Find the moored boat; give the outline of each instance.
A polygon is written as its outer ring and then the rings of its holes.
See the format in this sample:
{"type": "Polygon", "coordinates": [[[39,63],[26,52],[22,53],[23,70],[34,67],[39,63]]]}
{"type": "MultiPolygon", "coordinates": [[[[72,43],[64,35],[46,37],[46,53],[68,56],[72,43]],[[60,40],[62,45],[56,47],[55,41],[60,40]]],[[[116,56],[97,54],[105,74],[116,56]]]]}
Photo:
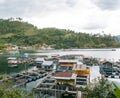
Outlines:
{"type": "Polygon", "coordinates": [[[18,62],[17,58],[13,57],[9,57],[8,59],[7,57],[8,63],[8,67],[18,67],[18,62]]]}

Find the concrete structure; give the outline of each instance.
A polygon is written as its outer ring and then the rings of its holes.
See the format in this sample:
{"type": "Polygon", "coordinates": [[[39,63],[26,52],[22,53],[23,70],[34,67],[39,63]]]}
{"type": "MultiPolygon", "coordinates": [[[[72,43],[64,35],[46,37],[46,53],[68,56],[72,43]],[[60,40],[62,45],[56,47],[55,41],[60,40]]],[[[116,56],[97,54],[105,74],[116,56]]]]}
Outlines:
{"type": "Polygon", "coordinates": [[[59,66],[60,64],[59,68],[60,67],[59,69],[62,71],[67,71],[65,70],[70,71],[72,72],[72,69],[75,63],[76,65],[78,61],[79,60],[59,60],[59,66]]]}
{"type": "Polygon", "coordinates": [[[90,81],[90,68],[86,66],[86,65],[81,62],[78,62],[75,66],[74,64],[73,71],[75,75],[76,73],[76,87],[80,87],[80,86],[84,87],[88,85],[89,85],[90,81]]]}
{"type": "Polygon", "coordinates": [[[68,84],[74,86],[75,86],[75,83],[76,75],[70,72],[58,72],[54,73],[52,78],[56,79],[56,83],[61,84],[68,84]]]}
{"type": "MultiPolygon", "coordinates": [[[[45,79],[42,83],[37,86],[36,87],[37,90],[39,90],[41,96],[46,96],[44,95],[48,94],[50,98],[50,96],[55,96],[55,98],[61,98],[61,96],[68,96],[68,98],[71,98],[72,95],[72,98],[81,98],[81,91],[78,91],[78,88],[82,86],[83,87],[84,85],[84,87],[88,85],[89,85],[90,81],[90,71],[89,67],[88,67],[84,64],[82,62],[78,62],[78,60],[59,60],[60,68],[63,67],[67,67],[67,68],[71,67],[72,68],[70,72],[68,69],[64,69],[63,71],[59,72],[55,72],[50,75],[50,77],[45,79]]],[[[48,61],[47,63],[43,62],[42,65],[42,67],[46,65],[49,66],[50,66],[50,62],[49,65],[47,65],[48,61]]]]}

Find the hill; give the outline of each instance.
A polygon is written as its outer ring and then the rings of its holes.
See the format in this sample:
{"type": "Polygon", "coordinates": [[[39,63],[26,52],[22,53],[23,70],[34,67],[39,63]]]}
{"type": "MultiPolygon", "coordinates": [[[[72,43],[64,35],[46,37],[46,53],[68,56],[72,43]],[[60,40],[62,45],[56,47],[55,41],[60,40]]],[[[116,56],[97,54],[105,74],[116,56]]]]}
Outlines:
{"type": "Polygon", "coordinates": [[[116,40],[119,44],[120,42],[120,35],[116,36],[116,40]]]}
{"type": "Polygon", "coordinates": [[[105,48],[114,47],[118,47],[120,46],[115,39],[116,38],[110,35],[105,35],[103,36],[99,34],[92,35],[85,33],[80,32],[76,32],[69,30],[53,28],[49,28],[39,29],[33,25],[23,21],[22,20],[18,18],[17,20],[15,19],[11,19],[12,18],[8,19],[0,19],[0,40],[1,44],[10,43],[15,44],[21,46],[25,45],[29,46],[38,44],[36,45],[40,46],[45,44],[48,45],[52,45],[50,46],[56,49],[59,49],[64,48],[62,49],[73,48],[105,48]]]}

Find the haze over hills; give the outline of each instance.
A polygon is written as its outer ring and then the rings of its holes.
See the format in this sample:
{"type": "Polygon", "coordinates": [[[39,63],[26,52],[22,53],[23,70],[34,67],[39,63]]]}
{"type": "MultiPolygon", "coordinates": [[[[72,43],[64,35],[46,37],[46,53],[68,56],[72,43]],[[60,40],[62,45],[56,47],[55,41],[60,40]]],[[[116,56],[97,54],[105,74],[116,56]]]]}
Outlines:
{"type": "Polygon", "coordinates": [[[116,36],[116,39],[119,44],[120,42],[120,35],[116,36]]]}
{"type": "Polygon", "coordinates": [[[38,44],[36,45],[42,45],[44,44],[49,45],[53,48],[58,49],[64,48],[62,49],[73,48],[107,48],[116,47],[120,47],[120,44],[116,41],[116,37],[109,35],[103,34],[105,35],[95,34],[93,35],[85,33],[79,32],[75,32],[71,30],[60,29],[54,28],[49,28],[39,29],[35,26],[26,22],[22,21],[22,19],[20,18],[15,19],[11,18],[7,19],[0,19],[0,44],[3,44],[10,43],[22,46],[26,45],[29,46],[38,44]]]}

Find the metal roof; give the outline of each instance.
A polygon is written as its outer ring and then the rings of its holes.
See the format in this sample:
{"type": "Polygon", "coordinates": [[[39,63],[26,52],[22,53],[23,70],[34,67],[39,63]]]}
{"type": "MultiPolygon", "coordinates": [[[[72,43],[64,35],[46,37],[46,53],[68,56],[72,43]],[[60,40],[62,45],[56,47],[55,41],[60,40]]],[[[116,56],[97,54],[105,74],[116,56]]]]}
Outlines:
{"type": "Polygon", "coordinates": [[[77,63],[79,61],[77,60],[59,60],[60,63],[77,63]]]}
{"type": "Polygon", "coordinates": [[[36,62],[43,61],[44,61],[44,58],[36,58],[35,60],[36,62]]]}
{"type": "Polygon", "coordinates": [[[70,72],[56,72],[56,74],[55,72],[53,76],[56,77],[71,77],[72,75],[72,73],[70,72]]]}
{"type": "Polygon", "coordinates": [[[12,57],[10,57],[6,59],[10,60],[16,60],[18,58],[12,57]]]}
{"type": "Polygon", "coordinates": [[[53,64],[53,61],[45,61],[41,64],[44,66],[49,66],[53,64]]]}

